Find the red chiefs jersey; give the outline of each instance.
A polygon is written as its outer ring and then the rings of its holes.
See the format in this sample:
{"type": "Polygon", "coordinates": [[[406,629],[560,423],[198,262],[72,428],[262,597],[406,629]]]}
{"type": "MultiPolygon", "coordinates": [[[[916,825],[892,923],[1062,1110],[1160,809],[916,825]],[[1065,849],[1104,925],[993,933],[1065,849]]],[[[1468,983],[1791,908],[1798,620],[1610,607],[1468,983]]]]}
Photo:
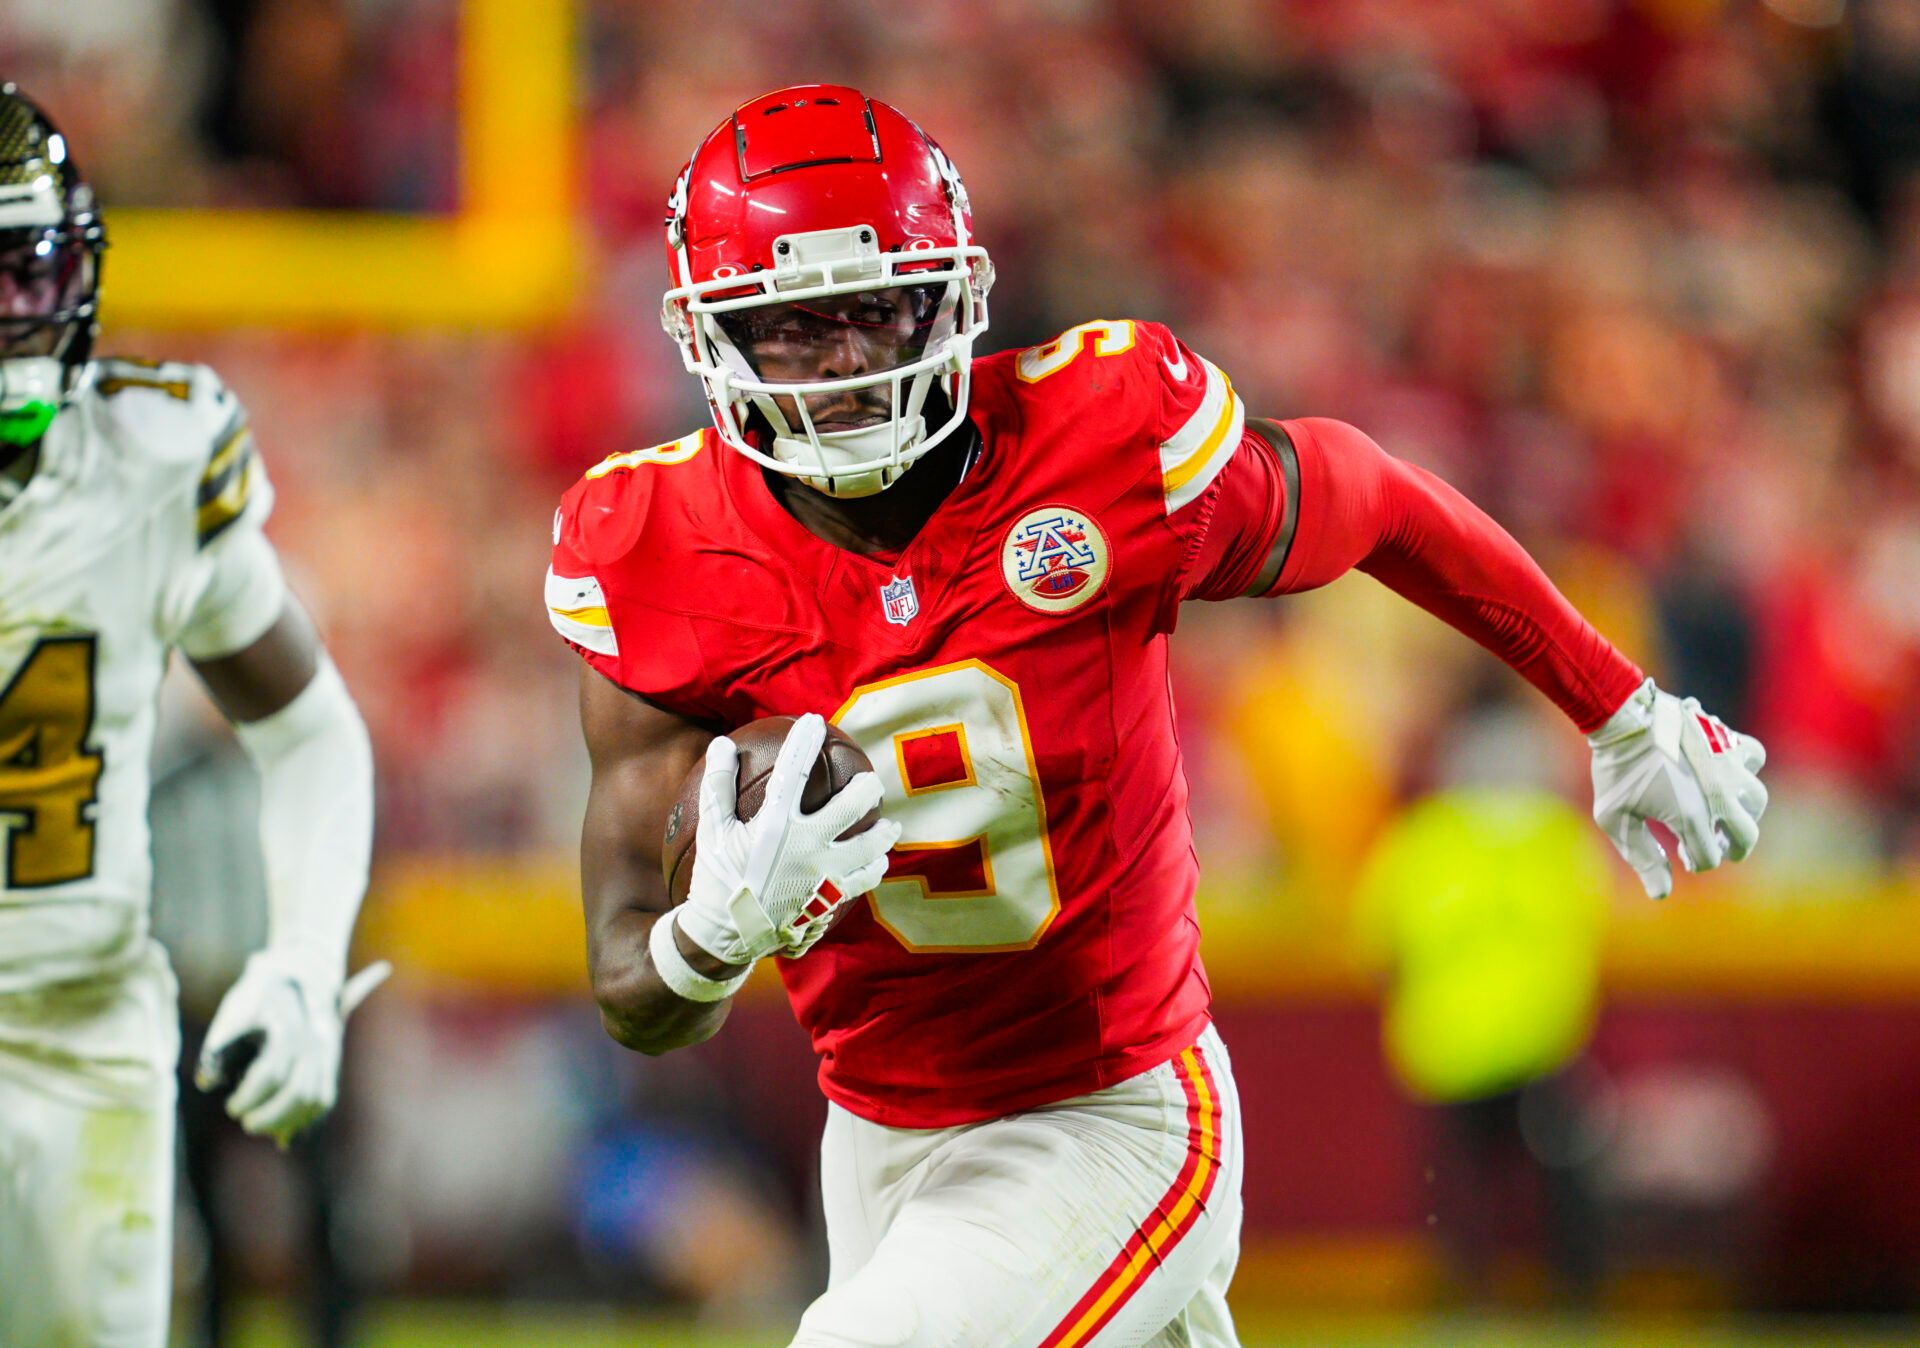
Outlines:
{"type": "MultiPolygon", "coordinates": [[[[560,510],[547,599],[556,626],[604,676],[675,712],[730,728],[764,716],[818,711],[856,738],[873,761],[902,834],[887,880],[806,957],[778,963],[797,1016],[813,1038],[826,1095],[863,1117],[893,1126],[946,1127],[1092,1091],[1157,1065],[1194,1040],[1207,1023],[1209,998],[1194,907],[1197,870],[1168,680],[1166,641],[1178,602],[1209,583],[1195,571],[1218,496],[1208,490],[1241,449],[1244,413],[1226,377],[1156,324],[1084,323],[1048,345],[976,361],[970,414],[983,439],[977,463],[897,559],[871,560],[819,540],[780,508],[756,465],[722,445],[711,429],[601,463],[568,493],[560,510]]],[[[1238,518],[1231,564],[1256,577],[1281,520],[1277,489],[1238,518]]]]}
{"type": "Polygon", "coordinates": [[[896,559],[869,559],[820,541],[781,509],[757,467],[707,430],[598,464],[563,500],[546,596],[552,622],[603,675],[669,709],[727,728],[770,715],[820,711],[863,745],[886,789],[886,812],[903,827],[886,880],[808,956],[779,966],[830,1097],[865,1118],[895,1126],[949,1126],[1092,1091],[1158,1064],[1195,1039],[1209,1015],[1193,900],[1197,874],[1167,675],[1166,639],[1181,600],[1312,589],[1356,566],[1484,644],[1553,699],[1583,731],[1600,726],[1640,684],[1641,672],[1587,624],[1507,533],[1433,475],[1392,458],[1354,427],[1315,418],[1288,422],[1274,444],[1244,431],[1242,407],[1224,375],[1154,324],[1098,320],[1042,346],[976,361],[971,416],[983,443],[976,464],[896,559]]]}
{"type": "Polygon", "coordinates": [[[973,364],[972,418],[983,440],[977,463],[899,558],[877,562],[819,540],[781,509],[756,466],[707,431],[599,464],[563,499],[547,600],[561,631],[604,676],[669,709],[725,726],[816,709],[853,736],[873,760],[903,833],[886,880],[807,957],[779,962],[795,1010],[817,1049],[823,1091],[861,1117],[905,1127],[942,1127],[1092,1091],[1165,1061],[1208,1023],[1208,992],[1194,910],[1195,855],[1167,678],[1167,638],[1207,521],[1201,498],[1241,444],[1243,411],[1226,377],[1156,324],[1087,322],[1040,348],[999,353],[973,364]]]}

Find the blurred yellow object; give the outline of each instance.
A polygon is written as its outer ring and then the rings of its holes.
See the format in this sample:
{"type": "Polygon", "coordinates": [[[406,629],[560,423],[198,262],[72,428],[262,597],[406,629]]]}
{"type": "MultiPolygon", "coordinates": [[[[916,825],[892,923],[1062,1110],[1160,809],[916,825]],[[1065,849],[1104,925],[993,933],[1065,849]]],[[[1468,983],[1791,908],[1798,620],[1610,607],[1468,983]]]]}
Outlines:
{"type": "Polygon", "coordinates": [[[1324,661],[1288,658],[1292,653],[1275,650],[1270,658],[1247,662],[1253,673],[1233,690],[1231,743],[1245,756],[1263,813],[1286,858],[1292,901],[1311,903],[1319,896],[1341,891],[1355,861],[1391,805],[1389,747],[1382,720],[1360,688],[1321,675],[1332,667],[1324,661]]]}
{"type": "MultiPolygon", "coordinates": [[[[391,959],[406,984],[431,990],[577,999],[589,990],[585,933],[577,863],[573,857],[541,854],[490,857],[428,854],[395,859],[380,865],[357,934],[357,947],[368,955],[391,959]]],[[[770,960],[758,967],[741,994],[751,998],[773,993],[779,982],[770,960]]]]}
{"type": "Polygon", "coordinates": [[[1409,728],[1444,703],[1462,661],[1480,655],[1471,644],[1378,584],[1355,576],[1317,592],[1288,599],[1288,627],[1257,645],[1246,641],[1231,664],[1223,693],[1228,745],[1240,757],[1259,821],[1273,840],[1285,870],[1284,901],[1344,924],[1344,899],[1367,847],[1392,809],[1397,752],[1409,728]]]}
{"type": "Polygon", "coordinates": [[[461,211],[449,217],[294,211],[111,210],[108,219],[112,242],[108,317],[115,323],[152,328],[219,327],[239,325],[519,326],[562,314],[572,292],[580,252],[573,218],[574,120],[573,4],[566,0],[463,0],[460,49],[461,211]]]}
{"type": "Polygon", "coordinates": [[[1630,881],[1623,882],[1624,905],[1616,910],[1608,942],[1605,977],[1609,995],[1621,1001],[1671,999],[1718,1002],[1793,1001],[1845,1004],[1913,1002],[1920,999],[1920,884],[1911,879],[1870,886],[1846,879],[1829,886],[1800,885],[1789,891],[1754,891],[1738,873],[1724,869],[1709,875],[1677,875],[1675,897],[1657,904],[1644,899],[1630,881]]]}
{"type": "MultiPolygon", "coordinates": [[[[1618,1000],[1756,1001],[1773,998],[1839,1002],[1902,1001],[1920,998],[1920,891],[1909,885],[1755,903],[1734,873],[1682,877],[1676,897],[1659,905],[1645,900],[1622,869],[1606,874],[1607,893],[1622,897],[1606,936],[1602,975],[1608,994],[1618,1000]]],[[[584,927],[574,857],[548,854],[492,856],[418,854],[390,859],[380,866],[357,935],[362,958],[390,958],[404,986],[487,995],[577,998],[587,989],[584,927]]],[[[1374,993],[1349,939],[1331,924],[1276,915],[1270,885],[1251,893],[1231,892],[1216,879],[1202,884],[1203,953],[1215,995],[1226,1004],[1357,1003],[1374,993]]],[[[747,997],[779,996],[775,970],[762,966],[743,990],[747,997]]]]}
{"type": "Polygon", "coordinates": [[[1387,1054],[1405,1086],[1422,1097],[1445,1102],[1472,1100],[1517,1087],[1566,1065],[1583,1048],[1597,1013],[1602,946],[1611,878],[1599,834],[1587,820],[1557,796],[1539,790],[1486,789],[1453,790],[1412,805],[1381,837],[1362,875],[1356,903],[1362,947],[1383,960],[1390,970],[1385,1012],[1387,1054]]]}

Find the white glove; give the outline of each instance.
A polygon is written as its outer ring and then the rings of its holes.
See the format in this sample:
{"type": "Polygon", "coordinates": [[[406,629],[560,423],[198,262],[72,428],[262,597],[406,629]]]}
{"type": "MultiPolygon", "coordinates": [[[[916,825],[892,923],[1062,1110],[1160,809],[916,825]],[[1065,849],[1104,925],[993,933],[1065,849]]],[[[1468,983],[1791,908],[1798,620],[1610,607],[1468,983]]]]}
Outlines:
{"type": "Polygon", "coordinates": [[[694,943],[728,965],[748,965],[767,954],[814,939],[838,906],[870,891],[886,875],[887,855],[900,836],[899,826],[885,819],[843,842],[836,839],[882,801],[882,787],[873,772],[859,773],[815,813],[803,814],[800,802],[806,780],[825,741],[825,721],[811,712],[795,720],[768,778],[762,807],[745,823],[736,817],[738,750],[730,738],[719,736],[709,745],[701,788],[694,870],[686,903],[675,914],[677,924],[694,943]]]}
{"type": "Polygon", "coordinates": [[[385,960],[368,966],[342,987],[339,970],[325,967],[331,963],[296,947],[268,948],[251,955],[240,978],[225,995],[207,1032],[196,1071],[196,1084],[203,1090],[215,1090],[240,1074],[225,1107],[249,1134],[271,1136],[283,1149],[299,1132],[328,1113],[335,1103],[344,1023],[355,1007],[392,972],[385,960]],[[250,1065],[238,1061],[251,1052],[250,1065]]]}
{"type": "Polygon", "coordinates": [[[1725,860],[1742,861],[1754,847],[1769,794],[1757,775],[1767,759],[1763,745],[1753,737],[1735,733],[1691,698],[1677,699],[1646,680],[1606,724],[1591,736],[1594,818],[1638,875],[1650,898],[1663,898],[1672,891],[1670,860],[1645,823],[1655,819],[1670,828],[1679,842],[1682,862],[1689,872],[1711,870],[1725,860]]]}

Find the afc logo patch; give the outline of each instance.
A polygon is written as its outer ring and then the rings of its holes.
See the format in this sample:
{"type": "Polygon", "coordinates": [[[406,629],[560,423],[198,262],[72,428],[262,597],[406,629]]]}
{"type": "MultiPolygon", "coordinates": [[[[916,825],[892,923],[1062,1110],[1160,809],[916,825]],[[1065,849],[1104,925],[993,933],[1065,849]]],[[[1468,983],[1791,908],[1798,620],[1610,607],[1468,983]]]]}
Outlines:
{"type": "Polygon", "coordinates": [[[905,626],[919,613],[919,606],[916,590],[912,578],[895,576],[880,589],[885,616],[889,623],[905,626]]]}
{"type": "Polygon", "coordinates": [[[1027,606],[1042,613],[1063,614],[1085,605],[1103,590],[1110,570],[1110,552],[1107,540],[1092,515],[1069,506],[1051,505],[1028,512],[1015,522],[1002,544],[1003,579],[1011,593],[1027,606]]]}

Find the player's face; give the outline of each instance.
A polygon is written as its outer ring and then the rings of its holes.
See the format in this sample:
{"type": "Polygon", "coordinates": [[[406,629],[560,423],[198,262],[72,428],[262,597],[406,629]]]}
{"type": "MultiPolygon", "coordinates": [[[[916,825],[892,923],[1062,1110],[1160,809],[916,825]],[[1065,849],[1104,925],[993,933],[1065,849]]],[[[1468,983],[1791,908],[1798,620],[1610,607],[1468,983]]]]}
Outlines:
{"type": "MultiPolygon", "coordinates": [[[[890,371],[919,359],[926,351],[939,304],[940,286],[896,287],[739,311],[721,319],[728,335],[750,364],[757,377],[769,383],[795,383],[850,378],[890,371]]],[[[886,419],[890,414],[889,389],[881,385],[804,396],[808,415],[819,432],[850,430],[886,419]]],[[[800,423],[792,396],[775,398],[791,426],[800,423]]]]}
{"type": "Polygon", "coordinates": [[[84,248],[46,230],[0,231],[0,356],[30,356],[51,354],[62,333],[61,327],[43,321],[78,303],[85,286],[85,273],[90,263],[84,248]]]}

